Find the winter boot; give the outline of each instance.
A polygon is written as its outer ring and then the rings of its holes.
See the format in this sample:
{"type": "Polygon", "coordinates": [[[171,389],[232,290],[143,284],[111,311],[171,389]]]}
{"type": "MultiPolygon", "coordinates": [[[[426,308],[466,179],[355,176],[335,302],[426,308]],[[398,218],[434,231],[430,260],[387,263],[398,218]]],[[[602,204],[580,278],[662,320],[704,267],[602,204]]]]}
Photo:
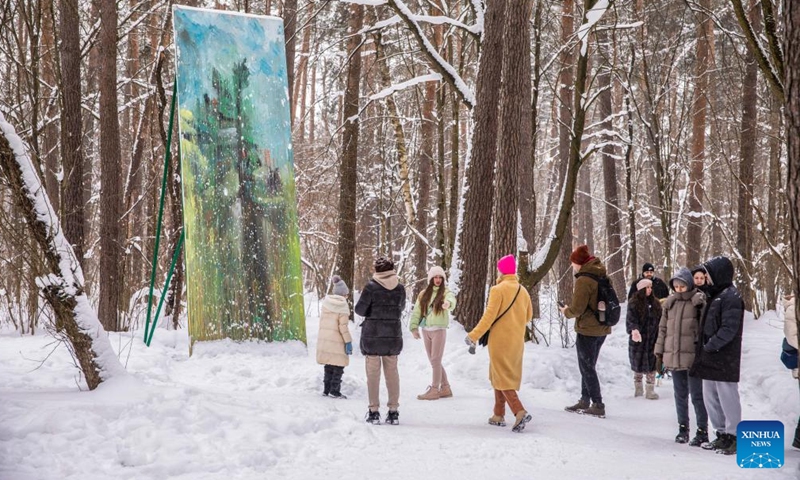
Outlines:
{"type": "Polygon", "coordinates": [[[800,420],[798,420],[798,424],[796,428],[792,445],[795,448],[800,449],[800,420]]]}
{"type": "Polygon", "coordinates": [[[605,408],[603,403],[592,403],[591,407],[582,411],[583,414],[593,416],[600,418],[605,418],[605,408]]]}
{"type": "Polygon", "coordinates": [[[735,455],[737,452],[737,436],[730,434],[725,434],[726,440],[723,445],[716,449],[716,453],[720,454],[729,455],[735,455]]]}
{"type": "Polygon", "coordinates": [[[700,446],[704,443],[707,443],[709,440],[707,429],[697,428],[695,437],[689,442],[689,445],[695,447],[700,446]]]}
{"type": "Polygon", "coordinates": [[[565,411],[576,413],[581,413],[590,407],[589,400],[580,399],[575,405],[565,407],[565,411]]]}
{"type": "Polygon", "coordinates": [[[512,426],[512,431],[516,433],[521,433],[524,429],[527,423],[531,421],[532,417],[528,412],[524,410],[520,410],[515,416],[515,423],[513,427],[512,426]]]}
{"type": "Polygon", "coordinates": [[[449,398],[453,397],[453,394],[450,385],[442,385],[439,390],[439,398],[449,398]]]}
{"type": "Polygon", "coordinates": [[[323,396],[328,396],[330,392],[331,388],[331,383],[332,371],[330,365],[324,365],[324,387],[323,396]]]}
{"type": "Polygon", "coordinates": [[[392,411],[390,410],[387,415],[386,420],[385,418],[385,423],[392,425],[399,425],[399,412],[397,411],[392,411]]]}
{"type": "Polygon", "coordinates": [[[644,392],[643,389],[643,385],[641,381],[636,382],[635,380],[634,385],[635,388],[634,397],[639,397],[643,396],[644,392]]]}
{"type": "Polygon", "coordinates": [[[429,386],[426,392],[417,396],[417,400],[438,400],[440,397],[440,392],[438,388],[431,386],[429,386]]]}
{"type": "Polygon", "coordinates": [[[700,446],[701,448],[707,450],[715,450],[721,447],[726,442],[725,434],[718,431],[716,433],[716,439],[712,441],[703,442],[700,446]]]}
{"type": "Polygon", "coordinates": [[[654,384],[647,384],[646,387],[645,399],[655,400],[659,399],[659,396],[654,390],[655,387],[654,384]]]}
{"type": "Polygon", "coordinates": [[[689,440],[689,427],[685,425],[679,425],[679,432],[675,439],[675,443],[686,444],[689,440]]]}
{"type": "Polygon", "coordinates": [[[381,422],[380,413],[377,411],[368,411],[368,413],[366,417],[366,422],[375,425],[379,425],[381,422]]]}
{"type": "Polygon", "coordinates": [[[505,427],[506,425],[504,418],[504,417],[496,415],[491,416],[488,421],[489,425],[497,426],[501,427],[505,427]]]}
{"type": "Polygon", "coordinates": [[[341,383],[344,367],[332,367],[332,375],[330,383],[330,391],[329,396],[334,398],[341,399],[346,399],[347,397],[340,392],[341,387],[341,383]]]}

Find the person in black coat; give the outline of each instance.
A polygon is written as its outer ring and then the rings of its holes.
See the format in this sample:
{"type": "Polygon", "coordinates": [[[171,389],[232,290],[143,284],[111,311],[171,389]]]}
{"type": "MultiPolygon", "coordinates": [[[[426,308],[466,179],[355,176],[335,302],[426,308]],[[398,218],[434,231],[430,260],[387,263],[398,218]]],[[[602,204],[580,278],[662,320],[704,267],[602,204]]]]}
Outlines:
{"type": "Polygon", "coordinates": [[[629,301],[637,291],[637,283],[643,279],[649,279],[652,283],[652,292],[654,297],[659,300],[666,299],[669,295],[669,291],[665,282],[661,279],[655,276],[655,268],[653,264],[649,263],[645,263],[643,266],[641,275],[631,283],[628,294],[629,301]]]}
{"type": "Polygon", "coordinates": [[[354,310],[356,314],[365,318],[361,325],[362,329],[360,343],[361,352],[365,357],[369,403],[367,422],[375,424],[380,423],[380,401],[379,394],[381,367],[384,373],[389,397],[387,405],[389,409],[385,422],[393,425],[399,424],[399,374],[397,368],[397,356],[401,353],[403,346],[401,316],[406,304],[405,286],[400,283],[391,260],[382,256],[374,262],[375,273],[373,277],[363,289],[354,310]]]}
{"type": "Polygon", "coordinates": [[[733,284],[734,272],[733,264],[727,257],[716,257],[702,264],[705,271],[708,302],[701,318],[698,334],[695,359],[690,371],[690,375],[703,379],[704,402],[712,424],[717,429],[717,439],[701,446],[704,448],[717,450],[725,454],[736,454],[736,444],[737,426],[741,419],[741,406],[738,389],[740,377],[741,351],[743,329],[744,303],[740,294],[733,284]]]}
{"type": "Polygon", "coordinates": [[[638,280],[636,293],[629,299],[626,317],[626,329],[629,336],[629,359],[634,376],[635,398],[644,394],[646,398],[654,400],[659,398],[655,392],[656,358],[654,351],[659,332],[658,328],[662,311],[661,304],[653,295],[651,280],[645,278],[638,280]],[[646,376],[646,394],[642,389],[642,378],[646,376]]]}

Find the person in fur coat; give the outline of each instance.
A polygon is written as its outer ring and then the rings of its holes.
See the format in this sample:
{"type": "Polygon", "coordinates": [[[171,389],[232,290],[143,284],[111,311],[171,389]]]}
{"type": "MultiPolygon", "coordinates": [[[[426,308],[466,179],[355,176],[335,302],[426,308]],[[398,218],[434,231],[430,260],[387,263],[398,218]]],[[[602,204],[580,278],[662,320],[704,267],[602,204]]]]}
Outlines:
{"type": "Polygon", "coordinates": [[[350,315],[350,308],[346,298],[349,293],[348,287],[340,277],[335,275],[332,279],[332,293],[326,296],[322,302],[316,355],[317,363],[325,365],[324,369],[324,386],[323,395],[340,399],[347,398],[341,392],[341,383],[344,369],[349,363],[348,356],[352,354],[352,339],[348,326],[350,315]]]}

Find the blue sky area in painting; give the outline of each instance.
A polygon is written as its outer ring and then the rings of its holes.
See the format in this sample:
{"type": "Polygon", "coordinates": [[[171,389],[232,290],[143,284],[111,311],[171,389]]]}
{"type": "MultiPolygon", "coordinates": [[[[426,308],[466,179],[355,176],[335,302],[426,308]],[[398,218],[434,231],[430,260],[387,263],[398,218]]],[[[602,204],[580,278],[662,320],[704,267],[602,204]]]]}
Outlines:
{"type": "Polygon", "coordinates": [[[178,93],[179,108],[191,110],[204,93],[215,96],[211,84],[211,72],[214,67],[226,76],[231,75],[233,64],[244,58],[250,71],[249,86],[245,91],[252,101],[256,114],[252,117],[254,135],[260,149],[269,148],[276,167],[283,169],[292,161],[290,137],[290,125],[283,24],[279,19],[272,17],[257,17],[228,12],[174,7],[174,23],[177,53],[178,93]]]}

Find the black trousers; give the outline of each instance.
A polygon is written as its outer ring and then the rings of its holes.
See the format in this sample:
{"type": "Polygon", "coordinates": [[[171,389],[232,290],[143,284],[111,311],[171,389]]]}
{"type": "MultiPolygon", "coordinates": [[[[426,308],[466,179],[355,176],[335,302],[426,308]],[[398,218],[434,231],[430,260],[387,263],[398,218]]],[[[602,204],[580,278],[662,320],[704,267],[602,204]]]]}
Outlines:
{"type": "Polygon", "coordinates": [[[343,376],[344,367],[340,366],[328,365],[324,365],[324,394],[340,394],[342,376],[343,376]]]}
{"type": "Polygon", "coordinates": [[[602,398],[600,384],[596,369],[596,365],[600,350],[607,336],[594,337],[577,334],[576,347],[577,352],[579,369],[581,374],[581,399],[588,402],[590,400],[594,403],[602,404],[602,398]]]}

